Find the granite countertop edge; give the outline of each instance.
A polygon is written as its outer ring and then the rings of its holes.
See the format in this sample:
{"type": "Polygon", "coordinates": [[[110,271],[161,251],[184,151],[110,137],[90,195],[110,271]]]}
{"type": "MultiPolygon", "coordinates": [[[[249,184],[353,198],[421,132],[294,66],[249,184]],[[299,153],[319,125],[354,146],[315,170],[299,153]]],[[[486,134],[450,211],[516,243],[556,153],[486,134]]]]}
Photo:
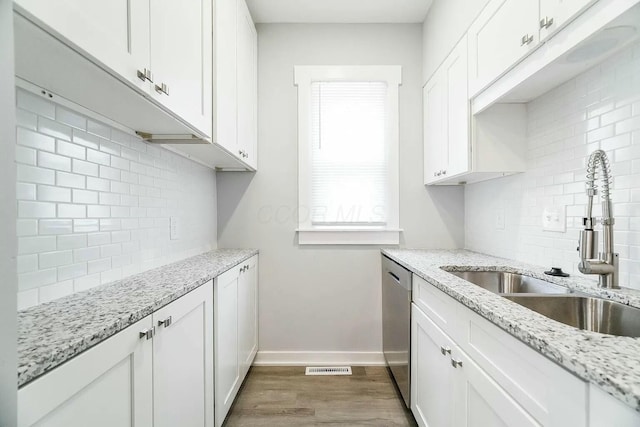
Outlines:
{"type": "Polygon", "coordinates": [[[18,387],[21,387],[126,328],[255,255],[260,251],[256,249],[217,249],[166,265],[43,304],[18,311],[18,387]]]}
{"type": "Polygon", "coordinates": [[[583,380],[596,385],[611,395],[640,412],[640,338],[621,337],[580,330],[557,322],[448,273],[452,271],[469,270],[497,270],[521,273],[565,286],[573,290],[640,308],[640,292],[628,289],[610,290],[596,288],[594,281],[577,276],[562,278],[545,275],[543,267],[466,250],[382,249],[382,253],[406,268],[467,307],[583,380]]]}

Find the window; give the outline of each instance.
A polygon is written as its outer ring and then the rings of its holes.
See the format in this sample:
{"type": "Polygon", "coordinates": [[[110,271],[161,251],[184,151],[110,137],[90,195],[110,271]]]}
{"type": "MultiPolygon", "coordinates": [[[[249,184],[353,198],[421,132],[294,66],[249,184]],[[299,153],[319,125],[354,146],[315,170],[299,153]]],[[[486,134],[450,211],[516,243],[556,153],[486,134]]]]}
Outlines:
{"type": "Polygon", "coordinates": [[[295,83],[298,87],[299,191],[298,230],[300,244],[399,244],[398,181],[398,87],[401,81],[401,66],[296,66],[295,71],[295,83]]]}

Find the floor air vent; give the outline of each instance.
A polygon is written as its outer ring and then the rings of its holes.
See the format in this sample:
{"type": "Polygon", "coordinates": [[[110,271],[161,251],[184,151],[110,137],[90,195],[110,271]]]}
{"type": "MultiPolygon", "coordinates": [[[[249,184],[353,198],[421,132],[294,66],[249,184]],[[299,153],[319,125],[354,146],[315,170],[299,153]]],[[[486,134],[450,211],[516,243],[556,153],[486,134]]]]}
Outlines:
{"type": "Polygon", "coordinates": [[[305,375],[352,375],[351,367],[306,367],[305,375]]]}

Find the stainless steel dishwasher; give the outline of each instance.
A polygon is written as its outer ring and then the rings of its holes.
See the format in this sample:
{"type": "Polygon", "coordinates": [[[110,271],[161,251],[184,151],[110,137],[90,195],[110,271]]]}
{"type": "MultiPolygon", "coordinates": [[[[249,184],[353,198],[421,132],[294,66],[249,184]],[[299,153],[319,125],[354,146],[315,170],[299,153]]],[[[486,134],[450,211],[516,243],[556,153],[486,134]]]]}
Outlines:
{"type": "Polygon", "coordinates": [[[382,312],[383,334],[383,350],[385,359],[394,379],[407,407],[410,408],[410,328],[411,298],[411,272],[383,255],[382,260],[382,312]]]}

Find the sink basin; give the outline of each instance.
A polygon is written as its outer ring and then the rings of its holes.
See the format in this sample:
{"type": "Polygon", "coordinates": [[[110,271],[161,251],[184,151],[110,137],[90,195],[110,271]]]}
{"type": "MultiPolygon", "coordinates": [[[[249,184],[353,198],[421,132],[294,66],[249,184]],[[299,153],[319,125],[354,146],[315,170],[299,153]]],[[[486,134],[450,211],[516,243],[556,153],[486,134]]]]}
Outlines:
{"type": "Polygon", "coordinates": [[[519,294],[524,293],[547,294],[567,294],[571,292],[568,288],[528,276],[514,273],[495,271],[459,271],[450,273],[492,292],[499,294],[519,294]]]}
{"type": "Polygon", "coordinates": [[[527,295],[503,295],[504,298],[512,301],[554,320],[580,329],[618,336],[640,337],[640,309],[607,300],[585,296],[565,295],[541,295],[537,296],[527,295]]]}

